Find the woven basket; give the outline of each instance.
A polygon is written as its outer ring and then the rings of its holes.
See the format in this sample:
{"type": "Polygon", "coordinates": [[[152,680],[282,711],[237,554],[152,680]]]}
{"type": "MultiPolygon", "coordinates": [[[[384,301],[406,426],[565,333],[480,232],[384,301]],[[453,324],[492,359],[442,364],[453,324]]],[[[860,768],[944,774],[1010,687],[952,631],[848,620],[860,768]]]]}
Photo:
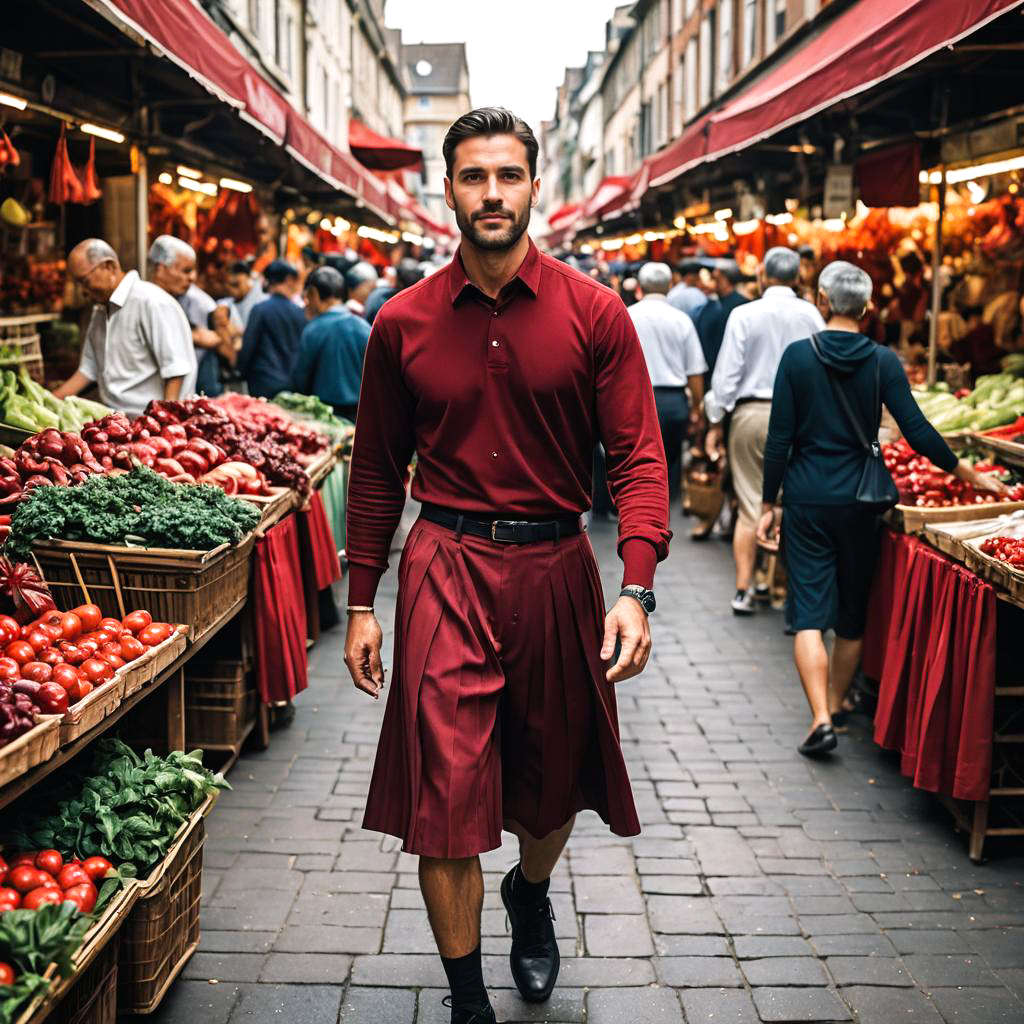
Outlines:
{"type": "Polygon", "coordinates": [[[61,716],[39,716],[34,727],[0,749],[0,787],[7,784],[50,758],[58,749],[60,737],[59,725],[61,716]]]}
{"type": "Polygon", "coordinates": [[[193,748],[235,750],[243,741],[254,725],[258,710],[258,697],[255,687],[248,684],[245,668],[240,662],[220,661],[186,669],[185,698],[186,747],[193,748]]]}
{"type": "Polygon", "coordinates": [[[255,536],[251,534],[234,547],[223,545],[211,552],[198,552],[134,548],[52,540],[34,547],[34,559],[59,609],[66,611],[84,602],[97,604],[106,616],[122,617],[132,610],[147,609],[156,621],[189,624],[189,640],[193,642],[220,625],[244,603],[248,590],[250,559],[255,536]]]}
{"type": "Polygon", "coordinates": [[[724,495],[720,476],[715,477],[709,482],[696,482],[688,475],[684,480],[683,493],[683,512],[705,520],[717,517],[724,502],[724,495]]]}
{"type": "Polygon", "coordinates": [[[123,682],[122,698],[130,696],[152,681],[169,665],[181,655],[186,645],[187,626],[178,625],[169,638],[158,645],[148,649],[137,659],[117,671],[123,682]]]}
{"type": "Polygon", "coordinates": [[[202,859],[205,830],[203,817],[211,802],[207,801],[186,823],[164,861],[140,886],[138,899],[120,934],[117,1010],[121,1013],[150,1013],[158,1007],[165,993],[198,945],[200,933],[200,905],[202,882],[202,859]]]}
{"type": "Polygon", "coordinates": [[[73,983],[70,989],[47,1019],[47,1024],[114,1024],[117,1015],[118,944],[115,936],[97,955],[93,962],[73,983]]]}
{"type": "Polygon", "coordinates": [[[116,676],[98,686],[90,693],[69,708],[60,721],[60,743],[65,746],[94,727],[115,710],[121,703],[124,681],[116,676]]]}

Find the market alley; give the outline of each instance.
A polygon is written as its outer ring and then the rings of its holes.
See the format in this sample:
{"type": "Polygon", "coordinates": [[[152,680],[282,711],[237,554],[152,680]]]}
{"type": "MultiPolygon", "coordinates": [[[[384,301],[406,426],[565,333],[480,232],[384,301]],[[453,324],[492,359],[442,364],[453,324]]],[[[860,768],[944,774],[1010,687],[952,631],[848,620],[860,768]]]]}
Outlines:
{"type": "MultiPolygon", "coordinates": [[[[687,544],[687,523],[675,516],[676,544],[660,573],[652,659],[644,675],[619,689],[621,729],[643,827],[643,835],[630,841],[610,836],[593,815],[582,818],[552,884],[563,965],[559,987],[547,1006],[527,1007],[513,990],[507,963],[509,941],[496,885],[515,857],[511,846],[487,855],[483,950],[486,974],[500,1021],[728,1023],[755,1021],[1018,1022],[1024,1018],[1024,859],[1019,848],[990,841],[988,865],[975,866],[941,806],[901,778],[896,762],[873,745],[866,720],[857,717],[833,759],[816,764],[793,750],[806,728],[806,709],[778,611],[736,620],[728,609],[731,563],[723,543],[687,544]]],[[[301,1024],[434,1024],[446,1020],[444,979],[423,912],[414,859],[400,853],[397,842],[359,828],[383,706],[354,691],[340,662],[341,635],[327,636],[310,654],[311,682],[290,729],[276,734],[268,751],[244,755],[207,826],[201,948],[151,1021],[155,1024],[213,1024],[286,1019],[301,1024]]],[[[619,580],[612,526],[600,523],[591,531],[610,596],[619,580]]],[[[389,657],[394,571],[385,578],[379,603],[389,657]]]]}

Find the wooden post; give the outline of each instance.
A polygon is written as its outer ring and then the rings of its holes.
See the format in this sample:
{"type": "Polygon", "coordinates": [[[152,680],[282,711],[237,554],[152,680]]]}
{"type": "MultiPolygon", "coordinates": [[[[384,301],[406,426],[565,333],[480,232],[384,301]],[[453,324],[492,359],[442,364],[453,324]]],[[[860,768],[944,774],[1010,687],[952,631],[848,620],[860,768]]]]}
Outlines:
{"type": "Polygon", "coordinates": [[[974,805],[972,825],[970,833],[969,852],[970,859],[977,864],[983,860],[982,852],[987,830],[989,799],[975,801],[974,805]]]}
{"type": "Polygon", "coordinates": [[[165,682],[167,721],[167,751],[184,751],[186,742],[185,731],[185,702],[184,669],[180,668],[165,682]]]}
{"type": "Polygon", "coordinates": [[[939,319],[941,311],[941,275],[946,187],[946,167],[943,162],[940,171],[940,181],[938,187],[938,214],[936,224],[932,263],[932,279],[931,314],[929,328],[929,339],[927,381],[929,387],[935,387],[937,371],[937,346],[939,319]]]}

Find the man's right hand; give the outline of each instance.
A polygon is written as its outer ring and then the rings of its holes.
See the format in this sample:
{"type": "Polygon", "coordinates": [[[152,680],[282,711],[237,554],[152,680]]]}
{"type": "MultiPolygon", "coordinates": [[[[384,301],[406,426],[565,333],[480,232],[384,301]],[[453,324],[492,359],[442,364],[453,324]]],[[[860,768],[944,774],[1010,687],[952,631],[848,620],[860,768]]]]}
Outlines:
{"type": "Polygon", "coordinates": [[[373,612],[352,612],[349,617],[344,658],[345,663],[357,688],[377,699],[385,683],[381,655],[381,649],[383,637],[381,628],[373,612]]]}
{"type": "Polygon", "coordinates": [[[709,458],[714,460],[724,453],[724,430],[720,424],[712,424],[708,430],[705,439],[705,450],[709,458]]]}

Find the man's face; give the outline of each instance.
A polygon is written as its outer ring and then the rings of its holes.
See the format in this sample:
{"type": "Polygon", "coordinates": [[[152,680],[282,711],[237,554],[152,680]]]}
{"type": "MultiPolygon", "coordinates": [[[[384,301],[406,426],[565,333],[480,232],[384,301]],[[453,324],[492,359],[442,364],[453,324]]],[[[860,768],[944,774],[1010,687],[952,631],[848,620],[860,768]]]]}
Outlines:
{"type": "Polygon", "coordinates": [[[500,251],[512,248],[526,231],[530,218],[530,210],[536,204],[539,194],[539,179],[531,180],[526,146],[513,135],[502,134],[486,137],[474,137],[459,143],[455,150],[451,179],[445,178],[446,203],[455,212],[457,223],[465,239],[478,248],[491,251],[500,251]]]}
{"type": "Polygon", "coordinates": [[[733,289],[732,282],[728,279],[724,272],[716,269],[713,274],[714,289],[718,295],[728,295],[733,289]]]}
{"type": "Polygon", "coordinates": [[[230,274],[227,278],[226,285],[229,295],[236,301],[240,301],[249,293],[251,286],[251,277],[247,274],[230,274]]]}
{"type": "Polygon", "coordinates": [[[87,300],[97,304],[109,301],[121,277],[119,266],[111,260],[101,262],[90,268],[84,259],[73,258],[69,263],[69,273],[87,300]]]}
{"type": "Polygon", "coordinates": [[[180,297],[186,293],[189,287],[196,279],[196,267],[195,258],[187,254],[181,254],[171,264],[157,264],[154,273],[154,282],[170,294],[176,297],[180,297]]]}

